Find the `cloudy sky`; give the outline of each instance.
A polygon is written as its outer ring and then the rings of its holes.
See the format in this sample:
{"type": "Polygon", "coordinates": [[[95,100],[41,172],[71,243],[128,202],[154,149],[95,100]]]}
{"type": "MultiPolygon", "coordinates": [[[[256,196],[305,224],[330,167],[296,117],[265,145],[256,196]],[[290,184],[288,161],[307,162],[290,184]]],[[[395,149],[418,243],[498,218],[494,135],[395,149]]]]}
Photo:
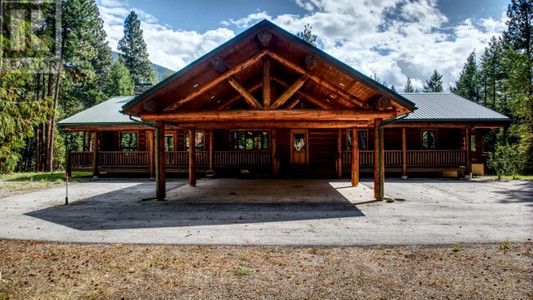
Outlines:
{"type": "Polygon", "coordinates": [[[171,1],[155,0],[97,0],[111,47],[115,50],[119,39],[123,37],[123,22],[131,10],[136,11],[141,20],[150,58],[153,62],[174,70],[180,69],[209,51],[263,19],[267,19],[293,33],[303,30],[305,24],[310,24],[314,34],[318,35],[318,44],[321,49],[369,76],[375,73],[389,85],[395,85],[401,92],[408,76],[412,78],[415,88],[422,89],[423,82],[436,69],[444,75],[445,88],[456,80],[469,53],[475,49],[479,55],[492,36],[500,34],[505,28],[507,0],[266,0],[223,0],[177,0],[171,1]]]}

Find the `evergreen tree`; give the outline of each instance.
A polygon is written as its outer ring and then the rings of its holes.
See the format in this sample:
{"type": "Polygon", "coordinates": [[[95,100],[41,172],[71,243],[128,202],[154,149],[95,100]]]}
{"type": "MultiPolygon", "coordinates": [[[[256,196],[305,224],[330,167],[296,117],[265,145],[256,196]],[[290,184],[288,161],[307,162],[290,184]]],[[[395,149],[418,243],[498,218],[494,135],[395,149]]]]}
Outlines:
{"type": "Polygon", "coordinates": [[[426,92],[441,92],[443,91],[442,82],[442,74],[441,74],[436,70],[435,69],[430,79],[425,81],[427,82],[425,83],[423,91],[426,92]]]}
{"type": "Polygon", "coordinates": [[[480,76],[477,65],[476,55],[474,51],[469,55],[458,80],[455,83],[455,87],[451,87],[450,89],[452,92],[465,98],[479,103],[480,101],[479,97],[480,87],[480,76]]]}
{"type": "Polygon", "coordinates": [[[121,56],[111,67],[107,84],[105,88],[105,92],[109,97],[118,96],[129,96],[134,95],[134,83],[129,71],[124,63],[124,60],[121,56]]]}
{"type": "Polygon", "coordinates": [[[533,1],[529,0],[511,0],[511,4],[508,5],[507,16],[509,20],[505,23],[508,27],[505,34],[512,42],[513,47],[516,49],[525,51],[530,59],[532,54],[533,30],[532,26],[533,14],[533,1]]]}
{"type": "Polygon", "coordinates": [[[481,56],[479,64],[480,80],[480,99],[482,104],[492,109],[503,112],[504,104],[502,100],[503,80],[505,79],[505,75],[502,57],[503,49],[503,40],[495,37],[492,37],[488,45],[481,56]]]}
{"type": "Polygon", "coordinates": [[[118,42],[118,49],[123,57],[127,68],[128,68],[135,82],[138,83],[142,81],[152,81],[153,83],[155,71],[152,68],[148,56],[146,44],[143,37],[143,32],[140,26],[140,21],[134,11],[132,11],[125,20],[124,25],[124,37],[118,42]]]}
{"type": "Polygon", "coordinates": [[[392,91],[397,92],[397,91],[394,85],[392,85],[391,88],[392,91]]]}
{"type": "Polygon", "coordinates": [[[174,72],[170,70],[167,69],[167,71],[166,69],[162,76],[162,80],[164,80],[168,78],[169,77],[174,74],[174,72]]]}
{"type": "Polygon", "coordinates": [[[415,90],[413,86],[410,78],[408,76],[406,83],[404,87],[404,92],[407,93],[414,93],[415,91],[415,90]]]}
{"type": "Polygon", "coordinates": [[[317,36],[313,34],[312,33],[312,27],[310,24],[306,24],[304,27],[304,31],[300,32],[297,33],[297,36],[303,40],[316,47],[317,46],[316,39],[317,41],[317,36]]]}

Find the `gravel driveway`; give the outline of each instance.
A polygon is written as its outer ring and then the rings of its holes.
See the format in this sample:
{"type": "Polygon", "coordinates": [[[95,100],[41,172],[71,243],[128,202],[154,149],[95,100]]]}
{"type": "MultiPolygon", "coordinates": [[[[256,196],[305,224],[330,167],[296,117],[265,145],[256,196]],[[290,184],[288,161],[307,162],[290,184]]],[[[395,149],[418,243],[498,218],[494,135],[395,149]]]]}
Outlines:
{"type": "Polygon", "coordinates": [[[498,242],[508,238],[512,241],[525,241],[533,237],[533,183],[521,181],[504,182],[433,179],[387,179],[385,191],[388,196],[405,200],[392,203],[372,202],[372,181],[364,180],[357,188],[350,187],[348,180],[272,180],[200,179],[196,188],[189,187],[181,180],[167,182],[169,201],[140,200],[154,196],[155,182],[141,179],[123,180],[98,179],[90,182],[80,183],[70,187],[70,199],[76,205],[60,206],[64,199],[64,188],[56,188],[0,199],[0,238],[13,239],[84,242],[129,243],[263,245],[388,245],[498,242]]]}

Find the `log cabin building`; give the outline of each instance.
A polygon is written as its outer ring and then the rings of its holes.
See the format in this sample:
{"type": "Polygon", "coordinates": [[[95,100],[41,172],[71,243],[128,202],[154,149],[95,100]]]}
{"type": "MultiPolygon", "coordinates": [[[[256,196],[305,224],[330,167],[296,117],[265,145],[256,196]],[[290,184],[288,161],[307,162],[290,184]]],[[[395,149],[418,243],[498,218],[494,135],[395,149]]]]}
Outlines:
{"type": "Polygon", "coordinates": [[[61,121],[59,125],[67,132],[90,132],[92,137],[91,148],[78,152],[67,151],[67,170],[92,170],[95,176],[102,172],[142,172],[156,178],[156,196],[162,200],[165,196],[165,173],[187,172],[191,186],[196,185],[196,173],[204,173],[208,176],[238,176],[244,172],[251,176],[301,176],[350,177],[353,185],[358,185],[360,172],[373,172],[375,197],[382,199],[384,172],[397,172],[405,176],[412,172],[439,172],[445,175],[482,174],[486,155],[483,148],[483,135],[490,129],[503,127],[509,121],[507,117],[454,94],[434,93],[398,94],[268,21],[262,21],[136,97],[116,97],[61,121]]]}

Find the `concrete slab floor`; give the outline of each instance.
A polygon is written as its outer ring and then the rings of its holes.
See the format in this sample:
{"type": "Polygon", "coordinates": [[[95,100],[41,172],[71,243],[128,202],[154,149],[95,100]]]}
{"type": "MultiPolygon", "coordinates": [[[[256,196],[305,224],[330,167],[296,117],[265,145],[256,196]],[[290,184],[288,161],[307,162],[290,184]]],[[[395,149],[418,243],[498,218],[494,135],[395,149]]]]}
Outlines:
{"type": "Polygon", "coordinates": [[[388,196],[406,199],[395,203],[372,202],[372,180],[365,180],[357,187],[351,187],[348,180],[314,180],[280,179],[272,180],[200,179],[196,188],[189,187],[184,180],[169,181],[167,186],[168,201],[141,200],[154,197],[155,182],[141,179],[127,180],[99,179],[70,186],[70,200],[77,205],[60,206],[64,199],[64,188],[56,188],[0,199],[0,238],[77,242],[193,244],[266,245],[364,245],[445,244],[459,242],[498,242],[508,238],[512,241],[525,241],[533,237],[533,183],[517,181],[508,182],[451,180],[441,179],[387,179],[385,190],[388,196]]]}

